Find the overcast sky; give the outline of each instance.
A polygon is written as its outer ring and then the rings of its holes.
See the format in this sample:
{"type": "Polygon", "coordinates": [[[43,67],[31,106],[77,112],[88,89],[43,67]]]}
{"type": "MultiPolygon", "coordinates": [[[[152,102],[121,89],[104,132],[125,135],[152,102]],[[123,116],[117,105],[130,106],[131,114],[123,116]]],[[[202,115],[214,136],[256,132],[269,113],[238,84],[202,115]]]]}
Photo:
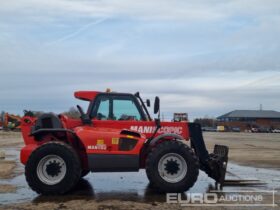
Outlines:
{"type": "Polygon", "coordinates": [[[259,109],[259,104],[263,104],[264,109],[280,110],[280,0],[215,0],[211,1],[191,0],[144,0],[138,1],[120,0],[10,0],[1,2],[0,11],[0,110],[21,114],[23,109],[61,112],[81,102],[73,98],[74,90],[104,90],[108,87],[117,92],[141,92],[144,98],[152,98],[156,95],[160,96],[162,112],[168,117],[172,112],[188,112],[191,118],[207,116],[215,117],[236,109],[259,109]]]}

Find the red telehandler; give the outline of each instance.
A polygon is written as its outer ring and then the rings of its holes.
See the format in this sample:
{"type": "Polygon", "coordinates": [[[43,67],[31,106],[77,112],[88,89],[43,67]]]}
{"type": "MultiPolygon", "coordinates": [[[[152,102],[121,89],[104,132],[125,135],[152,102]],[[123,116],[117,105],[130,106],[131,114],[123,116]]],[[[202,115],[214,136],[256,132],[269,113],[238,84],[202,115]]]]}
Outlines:
{"type": "MultiPolygon", "coordinates": [[[[86,114],[78,104],[77,108],[81,114],[80,119],[72,119],[62,114],[58,115],[47,113],[37,118],[30,116],[23,117],[21,121],[22,134],[26,145],[21,151],[21,161],[25,166],[25,176],[30,187],[39,194],[64,194],[73,188],[78,182],[80,178],[91,172],[129,172],[144,169],[152,186],[162,192],[184,192],[193,186],[197,179],[200,169],[204,171],[219,184],[223,186],[228,158],[228,147],[220,145],[215,145],[214,152],[209,154],[205,146],[200,125],[187,122],[161,122],[159,118],[153,120],[146,107],[151,105],[149,100],[144,102],[139,94],[91,91],[79,91],[74,94],[76,98],[88,101],[89,105],[86,114]]],[[[159,115],[160,100],[156,96],[154,104],[154,113],[159,115]]]]}

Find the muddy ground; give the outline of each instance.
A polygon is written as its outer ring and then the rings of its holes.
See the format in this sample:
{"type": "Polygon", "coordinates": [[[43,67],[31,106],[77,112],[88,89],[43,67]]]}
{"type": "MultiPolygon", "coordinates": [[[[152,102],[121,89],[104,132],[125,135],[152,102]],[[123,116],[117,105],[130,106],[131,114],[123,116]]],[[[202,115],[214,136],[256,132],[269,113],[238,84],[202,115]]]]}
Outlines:
{"type": "MultiPolygon", "coordinates": [[[[55,197],[39,196],[28,188],[23,175],[24,170],[19,161],[19,151],[23,144],[20,133],[8,132],[0,132],[0,157],[5,153],[5,158],[0,158],[0,204],[0,209],[98,209],[174,209],[183,209],[179,204],[165,204],[166,196],[158,194],[149,188],[147,179],[143,170],[138,173],[100,173],[86,176],[75,190],[68,195],[55,197]]],[[[221,144],[228,145],[230,149],[229,157],[230,161],[227,178],[259,179],[261,184],[254,186],[225,186],[223,191],[232,190],[269,190],[273,189],[278,190],[275,199],[276,204],[280,205],[280,187],[280,134],[237,133],[212,133],[208,132],[204,134],[207,147],[211,152],[215,144],[221,144]]],[[[209,192],[214,186],[214,182],[201,172],[197,182],[190,192],[197,192],[202,193],[209,192]]],[[[244,209],[244,207],[210,207],[212,209],[244,209]]],[[[263,207],[249,207],[252,209],[271,209],[272,207],[265,206],[263,207]]],[[[184,207],[190,209],[209,209],[209,207],[184,207]]],[[[279,209],[279,207],[274,207],[274,209],[279,209]]]]}
{"type": "Polygon", "coordinates": [[[15,151],[19,148],[23,146],[23,141],[19,132],[5,132],[1,131],[0,134],[0,179],[13,177],[12,176],[14,175],[14,170],[16,166],[16,160],[15,156],[8,153],[7,154],[7,150],[11,150],[12,149],[15,151]]]}

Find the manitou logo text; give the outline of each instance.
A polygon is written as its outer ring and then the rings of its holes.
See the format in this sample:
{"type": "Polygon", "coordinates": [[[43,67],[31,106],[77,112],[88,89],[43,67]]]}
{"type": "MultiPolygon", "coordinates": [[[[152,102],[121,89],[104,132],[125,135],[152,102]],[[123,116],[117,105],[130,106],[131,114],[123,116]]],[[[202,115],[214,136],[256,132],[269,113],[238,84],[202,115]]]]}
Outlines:
{"type": "MultiPolygon", "coordinates": [[[[182,127],[168,126],[164,126],[159,129],[158,133],[167,133],[182,134],[182,127]]],[[[155,131],[156,127],[154,126],[132,126],[131,125],[130,130],[138,131],[136,132],[143,133],[153,133],[155,131]]]]}
{"type": "Polygon", "coordinates": [[[103,144],[98,144],[100,145],[88,145],[87,149],[88,147],[88,150],[106,150],[107,149],[107,145],[103,144]]]}

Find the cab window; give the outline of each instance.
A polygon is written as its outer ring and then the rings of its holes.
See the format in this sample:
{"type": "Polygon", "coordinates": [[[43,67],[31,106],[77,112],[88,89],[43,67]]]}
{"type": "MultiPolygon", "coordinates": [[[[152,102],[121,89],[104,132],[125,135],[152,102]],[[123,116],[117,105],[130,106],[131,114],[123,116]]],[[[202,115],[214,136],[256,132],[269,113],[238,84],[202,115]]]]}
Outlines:
{"type": "Polygon", "coordinates": [[[141,116],[137,107],[133,100],[132,100],[128,98],[124,98],[118,97],[120,98],[114,98],[113,101],[113,116],[114,120],[141,120],[141,116]]]}
{"type": "Polygon", "coordinates": [[[109,98],[102,98],[100,101],[99,106],[97,112],[96,118],[99,120],[108,120],[109,118],[109,98]]]}

